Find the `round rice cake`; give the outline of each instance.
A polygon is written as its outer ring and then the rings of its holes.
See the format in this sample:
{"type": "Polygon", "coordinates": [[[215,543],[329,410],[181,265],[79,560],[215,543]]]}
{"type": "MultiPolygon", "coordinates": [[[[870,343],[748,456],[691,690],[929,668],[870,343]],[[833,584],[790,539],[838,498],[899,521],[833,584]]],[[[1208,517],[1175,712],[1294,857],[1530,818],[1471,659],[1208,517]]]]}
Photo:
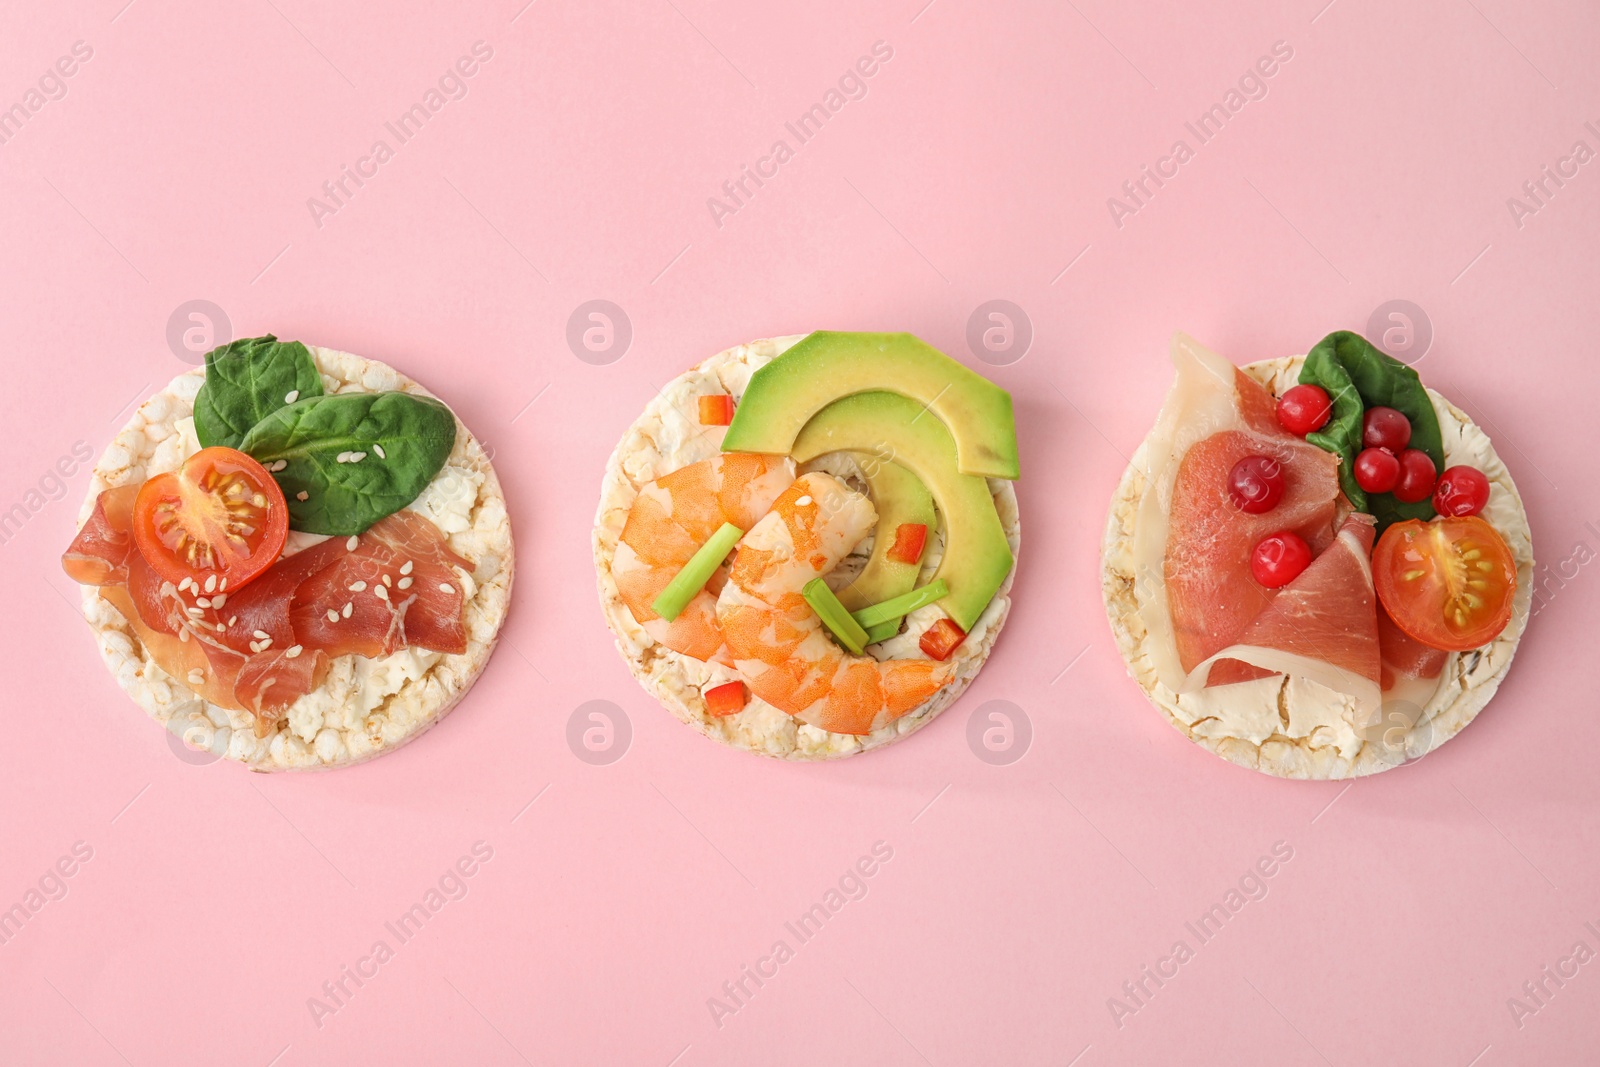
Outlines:
{"type": "MultiPolygon", "coordinates": [[[[1114,493],[1102,545],[1102,593],[1114,638],[1131,676],[1172,725],[1191,740],[1230,761],[1274,776],[1299,779],[1343,779],[1381,772],[1422,757],[1461,731],[1491,699],[1508,669],[1529,616],[1534,561],[1527,515],[1513,480],[1483,430],[1439,393],[1428,389],[1443,437],[1446,465],[1468,464],[1482,471],[1491,483],[1491,498],[1481,515],[1506,539],[1516,563],[1518,583],[1511,620],[1499,636],[1482,650],[1448,654],[1437,688],[1401,747],[1364,740],[1343,716],[1348,701],[1317,683],[1295,677],[1275,676],[1179,696],[1160,683],[1144,646],[1147,631],[1139,613],[1138,585],[1131,548],[1134,525],[1145,488],[1145,441],[1133,456],[1114,493]]],[[[1297,383],[1303,355],[1248,364],[1241,369],[1276,395],[1297,383]]]]}
{"type": "MultiPolygon", "coordinates": [[[[451,550],[476,563],[471,575],[457,568],[463,591],[467,651],[456,655],[410,647],[376,659],[351,654],[333,658],[324,683],[292,704],[268,736],[256,737],[254,716],[207,703],[157,665],[119,611],[92,586],[82,587],[83,608],[108,669],[137,704],[186,744],[264,771],[347,766],[394,750],[443,718],[462,698],[487,664],[508,609],[514,562],[510,525],[500,484],[484,449],[458,417],[455,444],[444,466],[410,508],[429,518],[444,534],[451,550]]],[[[95,468],[78,523],[86,522],[101,491],[174,470],[200,448],[193,426],[193,403],[206,377],[203,367],[184,373],[142,404],[107,448],[95,468]]],[[[308,345],[328,394],[391,391],[433,395],[414,381],[379,361],[308,345]]],[[[311,547],[323,537],[290,531],[285,554],[311,547]]]]}
{"type": "MultiPolygon", "coordinates": [[[[718,454],[725,428],[699,425],[697,397],[707,393],[743,394],[752,374],[803,338],[804,334],[757,341],[718,353],[666,385],[624,435],[607,463],[595,525],[593,548],[602,610],[621,656],[643,687],[680,721],[729,746],[783,759],[818,760],[841,758],[893,742],[921,728],[958,699],[982,667],[1008,615],[1015,565],[964,641],[951,656],[957,670],[953,681],[903,716],[868,735],[835,734],[801,722],[752,695],[742,712],[720,718],[707,713],[702,691],[740,677],[731,669],[685,656],[656,643],[635,620],[621,598],[610,567],[626,519],[641,486],[672,471],[718,454]]],[[[901,635],[868,649],[879,658],[925,658],[919,650],[920,635],[944,614],[932,604],[911,614],[901,635]]],[[[1016,494],[1009,481],[990,479],[988,483],[1014,558],[1021,547],[1016,494]]],[[[818,469],[839,477],[857,491],[867,491],[860,471],[847,453],[831,453],[799,466],[800,473],[818,469]]],[[[928,582],[943,556],[943,530],[930,532],[918,582],[928,582]]],[[[842,585],[864,566],[873,544],[869,535],[833,573],[842,585]]]]}

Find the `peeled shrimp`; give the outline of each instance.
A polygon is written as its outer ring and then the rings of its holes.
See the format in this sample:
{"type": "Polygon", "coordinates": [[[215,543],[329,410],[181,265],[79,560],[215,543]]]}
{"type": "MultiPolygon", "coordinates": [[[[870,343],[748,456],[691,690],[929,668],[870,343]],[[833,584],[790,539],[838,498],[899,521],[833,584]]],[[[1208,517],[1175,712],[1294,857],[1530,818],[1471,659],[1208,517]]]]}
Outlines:
{"type": "Polygon", "coordinates": [[[732,452],[685,466],[642,486],[629,512],[612,562],[612,573],[625,606],[651,637],[667,648],[707,662],[718,656],[724,642],[717,622],[715,588],[702,589],[677,618],[670,623],[652,610],[651,603],[696,552],[726,521],[746,531],[752,528],[794,478],[794,463],[787,458],[732,452]]]}
{"type": "Polygon", "coordinates": [[[953,667],[933,660],[878,660],[845,652],[830,639],[821,621],[800,592],[807,582],[832,570],[873,527],[877,515],[869,500],[828,474],[808,472],[786,489],[742,540],[716,604],[716,617],[732,665],[741,673],[757,697],[804,722],[830,732],[864,735],[905,714],[952,680],[953,667]]]}

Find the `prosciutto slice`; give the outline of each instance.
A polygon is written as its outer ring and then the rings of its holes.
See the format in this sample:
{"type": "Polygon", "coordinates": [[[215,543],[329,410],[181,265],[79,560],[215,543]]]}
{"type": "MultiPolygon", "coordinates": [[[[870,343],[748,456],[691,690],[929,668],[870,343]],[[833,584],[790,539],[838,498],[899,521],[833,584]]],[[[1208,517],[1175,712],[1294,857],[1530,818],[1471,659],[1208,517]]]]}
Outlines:
{"type": "Polygon", "coordinates": [[[105,490],[99,495],[90,516],[63,557],[63,568],[74,581],[84,585],[106,586],[126,582],[127,574],[125,561],[132,544],[131,533],[133,509],[139,486],[131,485],[105,490]]]}
{"type": "Polygon", "coordinates": [[[1380,604],[1377,623],[1381,663],[1380,683],[1386,694],[1410,681],[1437,680],[1450,654],[1413,639],[1397,626],[1380,604]]]}
{"type": "Polygon", "coordinates": [[[400,511],[381,520],[359,538],[359,546],[296,588],[290,612],[295,635],[304,646],[334,656],[353,653],[376,658],[409,645],[458,655],[467,649],[462,615],[464,591],[454,568],[470,571],[472,564],[450,550],[437,526],[416,512],[400,511]]]}
{"type": "MultiPolygon", "coordinates": [[[[1136,522],[1133,550],[1148,652],[1161,682],[1176,693],[1199,665],[1235,643],[1280,593],[1256,583],[1250,569],[1250,555],[1260,539],[1286,528],[1300,534],[1317,554],[1332,544],[1340,498],[1335,457],[1278,426],[1272,394],[1227,361],[1184,334],[1176,334],[1170,348],[1176,379],[1142,453],[1146,485],[1136,522]],[[1285,495],[1273,510],[1260,516],[1243,513],[1230,500],[1226,482],[1234,463],[1248,455],[1265,455],[1279,462],[1285,481],[1285,495]]],[[[1272,671],[1235,667],[1233,680],[1264,676],[1272,671]]]]}
{"type": "Polygon", "coordinates": [[[1238,663],[1271,674],[1290,674],[1309,679],[1351,697],[1362,711],[1376,711],[1381,699],[1377,607],[1370,566],[1370,554],[1375,534],[1375,519],[1365,514],[1353,514],[1346,519],[1333,543],[1295,579],[1279,591],[1270,604],[1243,629],[1235,643],[1221,649],[1197,665],[1186,677],[1182,692],[1194,692],[1208,685],[1240,680],[1238,663]]]}
{"type": "Polygon", "coordinates": [[[387,517],[356,538],[330,538],[276,562],[241,589],[203,591],[193,585],[182,591],[153,572],[133,544],[131,531],[136,485],[103,491],[91,515],[63,557],[63,568],[78,583],[92,585],[122,614],[160,668],[214,705],[255,714],[259,734],[296,699],[322,684],[333,656],[354,653],[378,657],[412,645],[455,654],[466,650],[463,583],[453,568],[471,571],[471,563],[449,549],[442,532],[423,516],[406,510],[387,517]]]}

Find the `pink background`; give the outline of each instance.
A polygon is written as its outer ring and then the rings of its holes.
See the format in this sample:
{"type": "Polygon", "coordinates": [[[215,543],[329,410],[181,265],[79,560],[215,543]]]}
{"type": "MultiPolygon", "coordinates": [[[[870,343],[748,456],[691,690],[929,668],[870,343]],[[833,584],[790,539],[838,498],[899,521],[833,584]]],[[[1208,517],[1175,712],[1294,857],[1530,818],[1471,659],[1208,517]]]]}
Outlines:
{"type": "Polygon", "coordinates": [[[1489,0],[1247,0],[1226,5],[924,1],[774,5],[693,0],[379,5],[298,0],[73,0],[0,13],[0,105],[10,106],[81,39],[94,54],[0,151],[4,459],[0,506],[40,505],[0,552],[9,689],[0,773],[0,907],[19,900],[80,840],[94,854],[0,951],[0,1058],[9,1063],[575,1063],[704,1064],[1583,1063],[1596,1057],[1600,963],[1589,962],[1519,1027],[1506,1001],[1600,928],[1592,671],[1596,576],[1574,562],[1533,623],[1501,696],[1469,731],[1421,764],[1354,785],[1285,783],[1233,767],[1187,743],[1147,706],[1113,649],[1097,589],[1097,543],[1110,490],[1167,388],[1166,337],[1182,327],[1239,362],[1297,352],[1398,297],[1425,308],[1436,337],[1419,369],[1490,429],[1525,493],[1541,562],[1555,566],[1599,543],[1593,420],[1600,171],[1591,162],[1520,226],[1505,203],[1600,121],[1593,7],[1489,0]],[[101,668],[55,559],[71,537],[85,471],[59,500],[27,495],[77,440],[100,452],[135,401],[187,366],[165,342],[168,316],[194,298],[224,307],[238,336],[270,331],[387,360],[440,391],[495,450],[515,521],[520,571],[504,644],[470,698],[441,727],[401,753],[334,775],[266,777],[183,762],[101,668]],[[1025,308],[1035,339],[1020,362],[986,370],[1017,398],[1026,534],[1014,615],[987,669],[959,705],[906,744],[833,766],[788,766],[722,749],[674,722],[629,679],[598,614],[587,543],[603,461],[656,386],[694,361],[744,339],[819,328],[909,330],[983,370],[965,344],[968,315],[995,297],[1025,308]],[[305,203],[370,145],[478,39],[494,51],[467,87],[319,229],[305,203]],[[705,202],[768,147],[880,39],[894,58],[742,208],[716,225],[705,202]],[[596,297],[624,307],[635,337],[618,363],[581,363],[564,341],[568,315],[596,297]],[[632,747],[610,766],[582,763],[566,744],[568,716],[590,699],[624,708],[632,747]],[[1020,706],[1034,733],[1023,759],[995,767],[968,747],[968,717],[990,699],[1020,706]],[[1294,53],[1220,135],[1202,147],[1184,130],[1278,42],[1294,53]],[[808,944],[784,930],[880,840],[894,856],[808,944]],[[1281,840],[1294,858],[1204,947],[1186,929],[1281,840]],[[494,855],[408,944],[384,930],[480,840],[494,855]],[[1197,154],[1119,229],[1105,201],[1183,137],[1197,154]],[[395,955],[319,1028],[306,1002],[382,938],[395,955]],[[1120,1028],[1106,1002],[1182,938],[1195,954],[1120,1028]],[[783,938],[796,952],[743,1008],[715,1023],[706,1002],[783,938]]]}

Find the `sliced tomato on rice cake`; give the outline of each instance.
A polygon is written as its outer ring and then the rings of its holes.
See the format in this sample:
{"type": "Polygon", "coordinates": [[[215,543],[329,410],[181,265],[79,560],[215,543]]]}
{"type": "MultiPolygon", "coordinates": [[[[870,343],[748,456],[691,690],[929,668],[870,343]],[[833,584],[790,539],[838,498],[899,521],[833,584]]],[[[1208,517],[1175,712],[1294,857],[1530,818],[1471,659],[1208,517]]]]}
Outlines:
{"type": "Polygon", "coordinates": [[[466,651],[462,584],[452,567],[471,570],[471,563],[449,549],[442,532],[422,515],[405,510],[385,517],[360,536],[330,538],[281,559],[239,589],[207,588],[189,580],[181,589],[155,572],[138,550],[131,531],[137,485],[103,491],[89,519],[63,557],[64,570],[76,581],[92,586],[123,615],[160,668],[210,703],[269,720],[322,683],[332,657],[353,653],[376,657],[413,645],[453,654],[466,651]]]}

